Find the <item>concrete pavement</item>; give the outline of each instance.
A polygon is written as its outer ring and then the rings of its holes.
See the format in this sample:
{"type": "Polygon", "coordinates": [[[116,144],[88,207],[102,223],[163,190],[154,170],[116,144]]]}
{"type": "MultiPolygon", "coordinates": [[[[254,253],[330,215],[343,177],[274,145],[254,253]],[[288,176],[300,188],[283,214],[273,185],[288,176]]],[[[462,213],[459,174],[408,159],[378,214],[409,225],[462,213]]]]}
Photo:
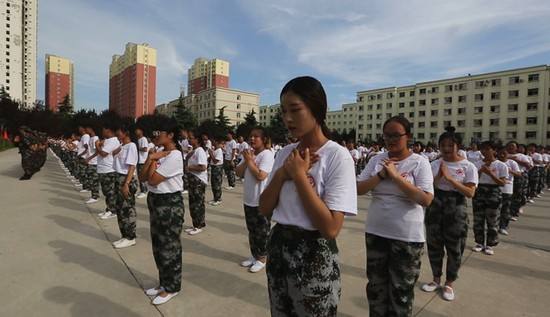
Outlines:
{"type": "MultiPolygon", "coordinates": [[[[265,273],[251,274],[237,264],[249,254],[247,236],[243,213],[240,186],[234,191],[223,193],[223,204],[215,207],[207,206],[207,229],[198,236],[182,235],[184,253],[182,292],[166,305],[153,307],[141,288],[156,286],[157,274],[151,250],[147,209],[144,199],[138,200],[137,246],[121,250],[114,250],[109,242],[119,239],[116,219],[101,220],[95,215],[104,209],[103,202],[88,206],[83,203],[89,194],[79,194],[68,180],[51,154],[44,168],[29,181],[18,181],[22,173],[17,149],[0,153],[0,279],[0,316],[269,316],[265,273]]],[[[471,231],[460,278],[455,284],[456,300],[451,303],[443,301],[438,294],[426,294],[417,287],[414,311],[416,316],[547,316],[546,302],[550,293],[550,191],[526,209],[527,213],[511,226],[510,237],[504,237],[492,256],[472,253],[469,249],[473,244],[471,231]]],[[[339,316],[367,316],[368,308],[365,293],[365,249],[363,228],[369,197],[361,197],[359,201],[360,215],[354,218],[347,218],[339,240],[343,288],[339,316]]],[[[432,279],[428,259],[424,255],[419,285],[432,279]]],[[[186,197],[186,224],[191,223],[186,197]]],[[[211,190],[207,187],[207,201],[212,198],[211,190]]]]}

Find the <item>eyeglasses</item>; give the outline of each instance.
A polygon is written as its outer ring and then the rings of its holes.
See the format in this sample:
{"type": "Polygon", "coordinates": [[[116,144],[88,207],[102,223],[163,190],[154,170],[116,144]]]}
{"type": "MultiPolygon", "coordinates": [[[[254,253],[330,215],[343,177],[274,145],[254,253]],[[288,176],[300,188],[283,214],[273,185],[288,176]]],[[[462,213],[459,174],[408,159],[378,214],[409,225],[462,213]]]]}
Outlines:
{"type": "Polygon", "coordinates": [[[166,131],[162,131],[156,130],[152,132],[152,136],[155,137],[157,137],[161,135],[161,134],[166,131]]]}
{"type": "Polygon", "coordinates": [[[383,134],[383,139],[386,141],[396,141],[400,139],[403,135],[404,136],[408,134],[406,133],[402,134],[383,134]]]}

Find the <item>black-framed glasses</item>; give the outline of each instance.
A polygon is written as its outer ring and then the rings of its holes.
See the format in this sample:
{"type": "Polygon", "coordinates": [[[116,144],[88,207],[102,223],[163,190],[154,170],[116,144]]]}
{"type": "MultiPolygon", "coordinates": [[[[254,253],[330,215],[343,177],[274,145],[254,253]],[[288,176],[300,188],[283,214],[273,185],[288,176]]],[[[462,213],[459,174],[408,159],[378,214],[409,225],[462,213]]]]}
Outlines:
{"type": "Polygon", "coordinates": [[[385,141],[396,141],[400,139],[402,137],[407,135],[407,133],[402,133],[404,134],[383,134],[383,136],[382,136],[385,141]]]}
{"type": "Polygon", "coordinates": [[[152,132],[152,136],[155,137],[157,137],[161,135],[163,131],[156,130],[152,132]]]}

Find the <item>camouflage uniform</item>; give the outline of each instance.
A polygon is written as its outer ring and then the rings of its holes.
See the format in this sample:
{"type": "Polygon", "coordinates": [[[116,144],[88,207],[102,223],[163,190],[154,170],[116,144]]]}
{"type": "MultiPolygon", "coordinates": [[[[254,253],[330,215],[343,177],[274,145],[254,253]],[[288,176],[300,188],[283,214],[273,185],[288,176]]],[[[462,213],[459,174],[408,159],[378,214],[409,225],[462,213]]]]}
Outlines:
{"type": "Polygon", "coordinates": [[[117,190],[116,201],[116,206],[117,218],[119,229],[123,238],[130,240],[135,239],[136,235],[136,222],[135,195],[138,185],[136,179],[133,178],[129,185],[129,194],[128,198],[125,198],[122,193],[121,188],[126,179],[127,175],[117,173],[117,182],[115,186],[117,190]]]}
{"type": "Polygon", "coordinates": [[[484,245],[492,247],[498,245],[498,233],[499,215],[502,197],[501,191],[498,185],[479,184],[479,185],[473,198],[473,209],[474,223],[473,230],[476,244],[484,245]],[[484,230],[486,226],[488,230],[484,230]]]}
{"type": "Polygon", "coordinates": [[[535,197],[537,194],[537,188],[539,180],[539,172],[538,167],[534,166],[536,167],[531,168],[528,173],[528,185],[529,189],[528,193],[528,197],[531,198],[535,197]]]}
{"type": "Polygon", "coordinates": [[[234,165],[230,164],[233,162],[230,160],[224,160],[224,164],[223,165],[228,181],[228,185],[231,187],[235,187],[236,176],[235,173],[235,169],[234,165]]]}
{"type": "Polygon", "coordinates": [[[91,198],[97,199],[99,196],[99,175],[97,172],[97,165],[88,164],[86,168],[85,186],[84,184],[82,185],[87,187],[86,188],[90,190],[92,194],[91,198]]]}
{"type": "Polygon", "coordinates": [[[205,194],[206,184],[201,181],[198,177],[188,172],[189,190],[189,204],[190,212],[194,228],[202,228],[206,226],[205,221],[205,194]]]}
{"type": "Polygon", "coordinates": [[[499,228],[502,229],[507,229],[511,218],[511,211],[512,195],[514,194],[510,194],[502,193],[502,201],[500,211],[499,224],[499,228]]]}
{"type": "Polygon", "coordinates": [[[541,194],[544,188],[545,174],[545,167],[543,166],[539,166],[534,168],[537,169],[537,175],[538,175],[537,179],[536,192],[537,194],[541,194]]]}
{"type": "Polygon", "coordinates": [[[154,258],[159,274],[159,285],[163,287],[169,293],[179,292],[181,288],[182,268],[182,249],[180,237],[184,220],[184,204],[181,192],[160,194],[149,192],[147,198],[147,203],[150,214],[150,231],[154,258]]]}
{"type": "Polygon", "coordinates": [[[111,172],[109,173],[103,173],[99,174],[99,179],[101,186],[102,192],[105,198],[106,210],[116,214],[117,196],[117,190],[118,192],[117,183],[117,172],[111,172]]]}
{"type": "Polygon", "coordinates": [[[376,316],[412,316],[412,311],[414,299],[414,287],[420,274],[421,258],[423,251],[424,243],[414,242],[408,242],[390,239],[366,233],[367,265],[366,269],[368,281],[367,288],[367,296],[369,304],[369,314],[371,317],[376,316]]]}
{"type": "Polygon", "coordinates": [[[271,312],[271,316],[336,316],[338,303],[341,293],[341,286],[337,244],[335,240],[328,240],[322,237],[318,231],[309,231],[297,227],[278,224],[272,229],[268,243],[268,255],[266,268],[271,312]]]}
{"type": "Polygon", "coordinates": [[[21,140],[18,145],[21,156],[21,164],[25,174],[29,177],[39,171],[44,164],[47,156],[46,147],[42,149],[38,148],[46,146],[46,138],[44,134],[32,130],[26,127],[22,127],[21,140]]]}
{"type": "Polygon", "coordinates": [[[436,190],[433,202],[427,209],[425,219],[428,254],[430,261],[432,272],[434,277],[442,277],[443,258],[446,250],[447,254],[446,277],[447,281],[455,281],[458,276],[459,267],[460,268],[468,231],[468,216],[466,212],[466,200],[464,195],[458,192],[436,190]]]}
{"type": "Polygon", "coordinates": [[[219,165],[220,166],[212,165],[211,168],[211,184],[214,200],[215,201],[221,201],[222,193],[223,171],[223,166],[219,165]]]}
{"type": "MultiPolygon", "coordinates": [[[[148,189],[145,182],[139,182],[139,188],[141,193],[147,193],[148,191],[148,189]]],[[[137,169],[137,174],[139,175],[141,172],[143,168],[144,164],[138,163],[136,167],[137,169]]]]}
{"type": "Polygon", "coordinates": [[[244,206],[246,224],[248,231],[248,237],[251,254],[255,259],[259,259],[263,257],[267,256],[267,242],[270,229],[270,219],[265,217],[259,212],[258,207],[253,207],[245,205],[244,206]]]}
{"type": "Polygon", "coordinates": [[[514,177],[513,186],[513,193],[511,198],[510,207],[510,216],[517,217],[519,214],[519,209],[526,203],[524,192],[524,187],[525,177],[514,177]]]}

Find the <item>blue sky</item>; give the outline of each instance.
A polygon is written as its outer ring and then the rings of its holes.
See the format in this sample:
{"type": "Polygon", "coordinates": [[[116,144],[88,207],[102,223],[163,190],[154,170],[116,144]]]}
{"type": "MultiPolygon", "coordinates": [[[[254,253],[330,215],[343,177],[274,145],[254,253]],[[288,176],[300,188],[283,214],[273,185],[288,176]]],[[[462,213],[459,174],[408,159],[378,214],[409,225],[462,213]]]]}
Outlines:
{"type": "Polygon", "coordinates": [[[546,0],[425,1],[359,0],[282,0],[276,1],[241,0],[39,0],[38,77],[38,99],[44,99],[44,55],[49,53],[71,58],[75,64],[75,97],[78,108],[93,108],[100,110],[108,108],[108,68],[113,54],[122,54],[126,42],[148,43],[157,49],[157,105],[177,97],[180,85],[186,85],[188,68],[196,57],[221,58],[230,61],[230,87],[260,93],[261,104],[277,103],[280,90],[289,79],[299,75],[312,75],[323,82],[332,109],[338,109],[342,103],[354,102],[357,91],[381,87],[405,85],[417,82],[512,68],[550,63],[550,3],[546,0]]]}

